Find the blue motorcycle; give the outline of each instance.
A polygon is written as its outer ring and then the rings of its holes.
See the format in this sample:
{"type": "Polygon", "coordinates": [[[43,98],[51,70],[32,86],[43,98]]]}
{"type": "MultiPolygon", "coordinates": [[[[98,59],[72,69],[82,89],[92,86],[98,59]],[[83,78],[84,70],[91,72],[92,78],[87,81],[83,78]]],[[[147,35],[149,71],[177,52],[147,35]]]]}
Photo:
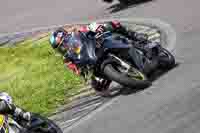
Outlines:
{"type": "Polygon", "coordinates": [[[94,36],[88,33],[81,33],[77,36],[72,37],[71,40],[73,43],[79,41],[79,44],[81,44],[80,54],[79,61],[80,59],[79,66],[83,74],[83,75],[87,75],[89,72],[93,74],[92,75],[109,80],[114,81],[126,87],[131,88],[145,88],[151,86],[151,81],[148,80],[148,76],[146,76],[150,73],[146,71],[153,66],[152,70],[159,68],[165,69],[171,67],[175,64],[175,59],[173,55],[167,50],[157,43],[151,42],[139,42],[139,44],[143,43],[147,43],[149,45],[144,45],[144,47],[138,47],[139,45],[134,41],[128,39],[119,35],[115,35],[108,31],[103,33],[98,36],[94,36]],[[155,65],[151,65],[156,58],[157,64],[155,65]]]}

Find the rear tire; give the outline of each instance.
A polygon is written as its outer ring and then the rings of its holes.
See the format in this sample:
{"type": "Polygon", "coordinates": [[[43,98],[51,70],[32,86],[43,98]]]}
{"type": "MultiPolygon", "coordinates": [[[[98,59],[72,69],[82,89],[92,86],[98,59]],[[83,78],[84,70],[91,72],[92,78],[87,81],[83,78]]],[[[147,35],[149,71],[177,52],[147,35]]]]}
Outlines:
{"type": "Polygon", "coordinates": [[[118,71],[119,70],[115,70],[117,69],[113,67],[112,64],[107,64],[104,68],[104,73],[106,76],[107,77],[111,80],[112,80],[124,86],[131,88],[141,89],[149,87],[151,84],[151,82],[147,80],[146,76],[138,70],[134,68],[134,70],[140,73],[143,77],[144,78],[139,80],[135,79],[134,79],[128,76],[128,75],[118,71]]]}
{"type": "Polygon", "coordinates": [[[112,0],[102,0],[107,3],[112,3],[114,1],[112,0]]]}
{"type": "Polygon", "coordinates": [[[162,48],[159,57],[160,55],[159,59],[160,67],[164,69],[169,69],[175,66],[175,58],[174,57],[167,49],[163,48],[162,48]]]}
{"type": "Polygon", "coordinates": [[[119,0],[120,4],[125,5],[129,5],[131,2],[131,0],[119,0]]]}

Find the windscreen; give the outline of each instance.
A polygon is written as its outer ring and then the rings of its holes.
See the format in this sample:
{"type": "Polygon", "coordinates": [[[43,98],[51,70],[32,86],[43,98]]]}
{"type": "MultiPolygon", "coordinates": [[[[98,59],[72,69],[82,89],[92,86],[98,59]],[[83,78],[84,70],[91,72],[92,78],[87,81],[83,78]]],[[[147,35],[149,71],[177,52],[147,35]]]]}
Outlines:
{"type": "Polygon", "coordinates": [[[85,64],[91,63],[95,62],[96,58],[95,53],[95,42],[92,40],[87,38],[85,34],[81,32],[77,32],[79,33],[73,33],[68,36],[67,40],[68,41],[64,43],[67,44],[68,49],[70,53],[71,56],[72,54],[72,59],[77,61],[76,62],[76,63],[85,64]]]}

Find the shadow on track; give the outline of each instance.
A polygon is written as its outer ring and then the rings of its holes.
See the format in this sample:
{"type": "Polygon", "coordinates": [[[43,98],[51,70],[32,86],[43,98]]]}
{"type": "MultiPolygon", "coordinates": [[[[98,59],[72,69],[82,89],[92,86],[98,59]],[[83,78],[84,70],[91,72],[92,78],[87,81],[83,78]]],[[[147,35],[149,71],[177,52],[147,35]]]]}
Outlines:
{"type": "MultiPolygon", "coordinates": [[[[128,95],[142,91],[148,88],[139,89],[127,88],[126,88],[119,85],[117,85],[117,86],[111,89],[111,94],[112,92],[111,96],[108,97],[111,98],[112,98],[116,96],[123,95],[128,95]]],[[[151,77],[149,77],[149,79],[151,82],[155,82],[154,81],[159,79],[159,78],[165,74],[167,74],[167,73],[180,65],[180,63],[176,63],[176,65],[170,69],[164,71],[162,70],[154,71],[156,72],[152,73],[151,77]]]]}
{"type": "Polygon", "coordinates": [[[132,0],[132,2],[126,5],[119,3],[114,4],[107,8],[107,10],[111,10],[108,12],[112,13],[115,13],[120,11],[123,10],[134,7],[140,4],[142,4],[148,2],[155,1],[153,0],[132,0]]]}

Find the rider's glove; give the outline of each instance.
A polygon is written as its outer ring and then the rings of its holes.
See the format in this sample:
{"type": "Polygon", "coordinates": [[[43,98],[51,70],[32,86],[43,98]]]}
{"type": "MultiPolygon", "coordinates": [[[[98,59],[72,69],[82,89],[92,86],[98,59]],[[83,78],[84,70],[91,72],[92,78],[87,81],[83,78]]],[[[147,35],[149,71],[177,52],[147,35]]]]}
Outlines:
{"type": "Polygon", "coordinates": [[[31,113],[30,112],[26,112],[21,109],[17,107],[16,108],[14,112],[14,116],[15,116],[20,119],[28,121],[32,120],[31,119],[31,113]]]}

